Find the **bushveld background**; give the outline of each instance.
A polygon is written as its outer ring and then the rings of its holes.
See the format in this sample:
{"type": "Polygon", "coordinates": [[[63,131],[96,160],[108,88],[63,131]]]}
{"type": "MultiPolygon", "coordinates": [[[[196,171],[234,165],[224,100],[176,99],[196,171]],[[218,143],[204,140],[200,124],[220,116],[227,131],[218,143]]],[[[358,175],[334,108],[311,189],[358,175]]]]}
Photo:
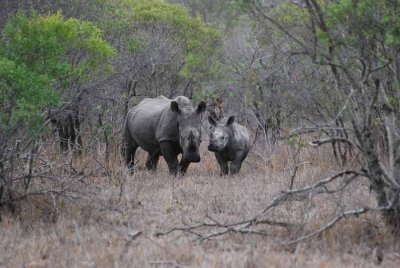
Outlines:
{"type": "Polygon", "coordinates": [[[168,0],[17,0],[0,0],[0,267],[236,267],[371,266],[398,267],[400,262],[400,18],[400,2],[391,0],[168,0]],[[123,127],[128,110],[145,98],[160,96],[171,98],[184,94],[194,102],[207,100],[207,112],[203,119],[202,162],[192,165],[184,177],[170,176],[162,159],[156,173],[144,169],[145,152],[139,151],[135,160],[139,169],[129,175],[121,152],[124,148],[123,127]],[[232,115],[252,131],[252,149],[239,174],[234,176],[221,176],[213,155],[206,150],[209,128],[206,118],[209,114],[216,118],[232,115]]]}

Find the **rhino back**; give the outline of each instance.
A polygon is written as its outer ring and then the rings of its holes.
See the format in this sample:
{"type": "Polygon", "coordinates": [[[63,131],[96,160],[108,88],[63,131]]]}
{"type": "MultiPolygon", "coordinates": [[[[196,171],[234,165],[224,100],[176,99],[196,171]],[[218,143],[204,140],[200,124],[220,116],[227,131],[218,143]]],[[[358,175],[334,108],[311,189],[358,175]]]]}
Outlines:
{"type": "Polygon", "coordinates": [[[233,148],[231,149],[239,150],[248,151],[250,147],[250,134],[247,128],[237,123],[234,123],[232,127],[233,131],[232,133],[232,137],[230,137],[230,142],[229,146],[233,148]]]}
{"type": "Polygon", "coordinates": [[[162,128],[160,125],[165,114],[169,114],[170,110],[170,102],[172,101],[162,96],[152,99],[148,98],[141,101],[138,105],[134,107],[128,112],[127,119],[127,128],[129,132],[132,137],[138,144],[141,148],[149,152],[156,150],[158,147],[157,131],[158,133],[162,128]]]}

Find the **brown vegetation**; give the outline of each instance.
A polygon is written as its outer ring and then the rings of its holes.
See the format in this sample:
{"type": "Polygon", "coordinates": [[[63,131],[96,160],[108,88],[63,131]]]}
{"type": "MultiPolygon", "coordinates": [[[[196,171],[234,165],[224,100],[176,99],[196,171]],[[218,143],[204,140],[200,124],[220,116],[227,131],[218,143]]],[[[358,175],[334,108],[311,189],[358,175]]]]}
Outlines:
{"type": "MultiPolygon", "coordinates": [[[[268,265],[275,267],[302,266],[373,266],[379,263],[379,252],[383,257],[384,267],[396,267],[400,260],[400,245],[387,230],[378,212],[342,221],[322,234],[299,243],[287,244],[291,240],[303,236],[325,224],[340,210],[376,205],[376,199],[371,194],[367,180],[355,181],[350,189],[331,195],[322,195],[308,202],[288,202],[267,214],[273,219],[293,223],[295,227],[287,229],[282,227],[256,226],[257,230],[264,231],[264,235],[227,234],[223,236],[201,241],[196,236],[186,232],[174,232],[160,237],[156,234],[180,227],[213,221],[226,224],[248,219],[256,215],[283,190],[288,189],[296,163],[306,163],[298,167],[293,185],[294,189],[310,185],[318,178],[327,177],[342,169],[336,165],[330,149],[323,150],[305,147],[298,153],[294,152],[291,146],[279,143],[270,156],[269,165],[253,154],[246,159],[240,174],[233,177],[220,177],[218,167],[211,154],[204,147],[202,163],[190,166],[187,176],[178,179],[169,175],[165,162],[161,159],[158,171],[152,173],[144,169],[145,155],[143,151],[138,152],[138,166],[143,167],[132,176],[128,175],[118,156],[112,157],[108,165],[104,162],[101,149],[98,153],[74,159],[68,154],[62,159],[47,149],[42,152],[53,157],[54,164],[61,162],[67,163],[64,171],[58,168],[60,176],[75,173],[80,174],[66,192],[30,195],[18,205],[14,214],[3,214],[0,226],[0,266],[17,267],[181,267],[258,267],[268,265]]],[[[201,228],[195,232],[210,233],[217,231],[201,228]]],[[[32,193],[42,185],[32,182],[32,193]]]]}

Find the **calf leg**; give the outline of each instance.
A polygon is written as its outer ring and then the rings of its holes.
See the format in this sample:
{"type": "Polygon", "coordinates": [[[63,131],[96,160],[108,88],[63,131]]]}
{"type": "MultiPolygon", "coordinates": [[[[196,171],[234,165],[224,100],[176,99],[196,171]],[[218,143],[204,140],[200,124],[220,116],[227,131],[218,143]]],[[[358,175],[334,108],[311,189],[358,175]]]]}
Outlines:
{"type": "Polygon", "coordinates": [[[179,166],[179,162],[178,161],[177,156],[179,152],[176,147],[176,144],[169,142],[160,142],[160,146],[161,152],[164,158],[167,163],[170,173],[174,175],[177,175],[179,166]]]}
{"type": "Polygon", "coordinates": [[[237,161],[232,161],[230,166],[230,170],[231,174],[235,174],[239,172],[241,168],[242,162],[241,160],[237,161]]]}
{"type": "Polygon", "coordinates": [[[221,171],[221,176],[224,175],[228,174],[229,169],[228,166],[228,161],[222,157],[222,156],[216,153],[215,155],[218,163],[220,167],[221,171]]]}
{"type": "Polygon", "coordinates": [[[146,166],[148,170],[153,170],[153,172],[156,168],[159,160],[160,152],[159,150],[156,151],[152,153],[149,153],[146,162],[146,166]]]}
{"type": "Polygon", "coordinates": [[[233,174],[235,174],[239,172],[241,168],[241,166],[243,162],[246,157],[248,152],[240,151],[238,151],[235,156],[235,158],[231,163],[230,168],[230,172],[233,174]]]}

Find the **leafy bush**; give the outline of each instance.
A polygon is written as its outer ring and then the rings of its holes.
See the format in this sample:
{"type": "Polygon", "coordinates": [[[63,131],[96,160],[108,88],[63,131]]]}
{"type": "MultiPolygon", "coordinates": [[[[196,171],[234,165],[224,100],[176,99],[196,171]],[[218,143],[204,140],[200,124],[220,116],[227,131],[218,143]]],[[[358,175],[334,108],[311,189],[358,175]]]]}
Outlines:
{"type": "Polygon", "coordinates": [[[55,107],[60,101],[60,93],[68,89],[69,85],[76,80],[87,79],[95,68],[99,67],[106,68],[105,61],[115,53],[110,45],[102,39],[100,29],[88,22],[84,22],[74,19],[63,20],[63,16],[59,13],[54,15],[44,16],[34,15],[30,18],[22,14],[13,17],[4,28],[3,37],[0,43],[0,97],[1,113],[0,124],[2,131],[12,130],[17,126],[27,126],[32,130],[38,131],[45,116],[46,108],[55,107]],[[78,63],[74,59],[76,52],[85,55],[78,63]]]}
{"type": "MultiPolygon", "coordinates": [[[[31,166],[34,149],[29,149],[45,128],[50,110],[60,105],[63,93],[68,92],[74,84],[88,79],[98,71],[110,70],[106,61],[115,54],[113,48],[102,38],[100,29],[91,23],[72,19],[65,20],[60,13],[44,16],[34,14],[30,17],[20,13],[10,19],[4,27],[0,41],[0,179],[0,206],[4,203],[13,203],[12,197],[19,180],[24,180],[28,176],[22,167],[18,168],[12,164],[13,159],[22,160],[15,156],[31,150],[30,159],[27,164],[31,166]],[[7,198],[3,195],[8,192],[7,198]],[[22,171],[22,175],[17,173],[22,171]]],[[[33,170],[29,167],[28,174],[33,170]]]]}

